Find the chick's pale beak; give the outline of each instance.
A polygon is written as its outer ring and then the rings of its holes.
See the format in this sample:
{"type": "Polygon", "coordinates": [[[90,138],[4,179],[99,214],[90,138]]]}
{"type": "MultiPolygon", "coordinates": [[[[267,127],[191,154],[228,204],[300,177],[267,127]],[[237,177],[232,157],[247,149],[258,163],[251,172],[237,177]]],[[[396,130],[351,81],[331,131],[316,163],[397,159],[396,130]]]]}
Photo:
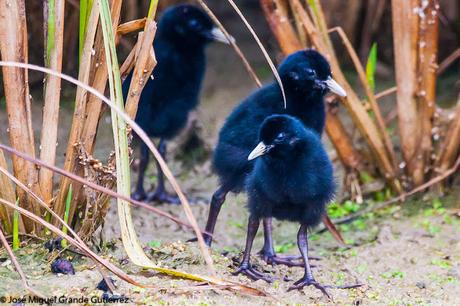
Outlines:
{"type": "Polygon", "coordinates": [[[272,148],[272,146],[266,145],[262,142],[260,142],[253,150],[249,155],[248,157],[248,161],[252,160],[265,154],[272,148]]]}
{"type": "Polygon", "coordinates": [[[330,91],[342,97],[346,97],[347,95],[346,91],[331,77],[329,77],[325,82],[330,91]]]}
{"type": "Polygon", "coordinates": [[[210,38],[216,41],[221,42],[226,44],[230,44],[230,43],[235,41],[235,39],[234,38],[230,36],[230,41],[225,35],[219,28],[215,27],[211,30],[210,34],[210,38]]]}

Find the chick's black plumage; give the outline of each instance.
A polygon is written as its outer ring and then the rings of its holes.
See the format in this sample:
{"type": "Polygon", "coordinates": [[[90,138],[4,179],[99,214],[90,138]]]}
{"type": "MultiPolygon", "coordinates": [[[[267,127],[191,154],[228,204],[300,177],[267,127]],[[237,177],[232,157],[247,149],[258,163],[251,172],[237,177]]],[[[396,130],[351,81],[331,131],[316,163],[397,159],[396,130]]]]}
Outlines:
{"type": "Polygon", "coordinates": [[[319,223],[324,212],[325,206],[333,197],[335,188],[332,165],[316,132],[305,128],[301,122],[293,117],[284,115],[275,115],[267,118],[262,125],[260,131],[259,143],[249,156],[249,160],[256,159],[254,167],[247,179],[247,189],[250,212],[247,240],[242,263],[236,273],[243,273],[253,279],[263,279],[267,281],[272,281],[270,277],[264,275],[250,266],[250,254],[253,241],[258,229],[261,218],[275,217],[279,219],[299,222],[301,226],[298,237],[298,244],[303,260],[303,265],[305,269],[305,276],[289,289],[300,289],[308,285],[313,285],[328,295],[325,287],[317,283],[313,277],[308,260],[307,228],[319,223]]]}
{"type": "MultiPolygon", "coordinates": [[[[206,229],[205,240],[210,246],[218,214],[228,192],[240,192],[245,190],[245,183],[248,175],[254,167],[254,162],[247,160],[248,155],[257,144],[259,128],[264,120],[269,116],[275,114],[287,114],[297,117],[302,123],[319,135],[323,132],[325,124],[325,114],[324,95],[330,90],[342,96],[346,95],[342,88],[332,79],[329,65],[326,59],[319,53],[313,50],[302,50],[289,55],[280,65],[278,70],[281,78],[287,99],[286,108],[284,108],[282,93],[277,83],[273,81],[262,88],[257,90],[236,107],[227,119],[219,134],[219,139],[213,157],[213,166],[220,179],[220,187],[214,194],[212,199],[206,229]]],[[[295,265],[291,260],[279,257],[275,254],[271,232],[271,219],[267,217],[264,221],[264,228],[265,242],[261,254],[267,262],[280,264],[295,265]]]]}
{"type": "Polygon", "coordinates": [[[278,70],[281,77],[287,100],[286,108],[284,108],[281,90],[275,81],[256,91],[235,108],[226,121],[219,134],[219,140],[214,153],[213,166],[220,179],[221,185],[232,191],[238,192],[243,190],[246,175],[251,171],[253,164],[247,162],[247,157],[257,142],[258,128],[266,117],[273,114],[290,114],[300,119],[306,126],[311,128],[319,134],[323,133],[325,122],[325,115],[324,96],[329,89],[325,83],[331,76],[329,64],[322,55],[312,49],[294,53],[287,57],[281,64],[278,70]]]}
{"type": "Polygon", "coordinates": [[[261,126],[259,139],[260,143],[259,147],[265,147],[265,151],[257,154],[265,154],[255,161],[254,167],[247,180],[247,190],[251,215],[258,218],[274,217],[278,219],[298,222],[310,226],[318,225],[325,210],[325,206],[333,197],[335,188],[332,165],[317,134],[313,131],[305,128],[301,122],[293,117],[284,115],[275,115],[267,118],[261,126]]]}
{"type": "MultiPolygon", "coordinates": [[[[146,132],[151,137],[160,138],[159,148],[162,154],[166,154],[166,141],[176,136],[186,124],[189,113],[199,104],[199,96],[206,67],[205,48],[208,43],[214,40],[225,41],[222,32],[215,28],[211,19],[205,12],[194,6],[185,4],[172,7],[165,11],[159,21],[158,28],[154,42],[157,64],[151,77],[147,82],[140,97],[136,121],[146,132]]],[[[139,200],[143,200],[146,196],[143,186],[144,172],[148,163],[149,155],[147,147],[142,143],[141,148],[141,160],[139,168],[139,178],[133,197],[139,200]]],[[[158,166],[158,185],[156,191],[148,196],[148,200],[171,201],[176,202],[176,200],[166,195],[164,189],[163,176],[158,166]]],[[[126,80],[123,85],[124,98],[128,97],[132,74],[126,80]]]]}

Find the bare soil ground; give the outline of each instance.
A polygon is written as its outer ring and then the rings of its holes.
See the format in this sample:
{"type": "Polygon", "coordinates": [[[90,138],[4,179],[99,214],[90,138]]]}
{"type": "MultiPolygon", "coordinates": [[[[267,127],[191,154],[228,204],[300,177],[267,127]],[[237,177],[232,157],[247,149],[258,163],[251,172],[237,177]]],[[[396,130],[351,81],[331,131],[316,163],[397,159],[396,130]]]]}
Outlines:
{"type": "MultiPolygon", "coordinates": [[[[119,231],[115,209],[111,211],[103,232],[104,250],[102,254],[142,283],[155,285],[155,289],[141,289],[119,282],[118,293],[126,295],[132,304],[167,305],[279,305],[289,304],[332,305],[459,305],[460,275],[460,221],[457,210],[451,207],[459,205],[458,196],[452,196],[442,200],[443,208],[432,209],[430,202],[409,202],[402,208],[396,207],[365,221],[364,225],[343,227],[345,238],[353,244],[347,248],[339,248],[329,233],[313,234],[310,240],[313,255],[320,256],[321,260],[315,262],[314,274],[321,283],[337,285],[363,283],[363,287],[350,290],[331,289],[334,301],[328,301],[317,289],[309,288],[296,292],[286,292],[293,280],[300,278],[303,272],[301,268],[273,267],[266,265],[254,255],[255,267],[280,279],[269,285],[263,281],[253,282],[243,276],[232,276],[244,245],[244,229],[247,215],[244,208],[244,197],[231,197],[223,211],[217,230],[217,241],[213,248],[213,257],[220,278],[237,281],[259,289],[267,293],[267,297],[254,297],[218,289],[199,288],[195,282],[171,278],[149,271],[145,271],[127,262],[119,238],[119,231]],[[291,279],[287,283],[284,278],[291,279]]],[[[157,264],[191,273],[206,274],[207,269],[199,254],[197,245],[182,242],[193,235],[189,232],[168,221],[135,208],[134,216],[141,241],[152,247],[148,252],[157,264]]],[[[95,288],[101,277],[90,260],[76,256],[74,262],[77,273],[73,276],[57,276],[50,273],[49,262],[51,256],[37,243],[20,250],[17,255],[28,276],[33,287],[50,296],[91,297],[101,296],[102,292],[95,288]]],[[[0,277],[0,295],[20,295],[25,293],[4,251],[0,256],[0,277]]],[[[296,225],[277,222],[275,226],[275,239],[278,250],[289,254],[297,254],[295,243],[296,225]]],[[[207,207],[203,205],[194,205],[193,210],[202,225],[205,220],[207,207]]],[[[185,219],[180,207],[160,205],[159,207],[185,219]]],[[[258,250],[263,242],[259,232],[254,250],[258,250]]]]}
{"type": "MultiPolygon", "coordinates": [[[[119,281],[117,292],[130,298],[130,304],[167,305],[378,305],[460,305],[460,219],[459,214],[460,194],[458,187],[449,196],[436,201],[428,197],[404,203],[340,227],[350,247],[340,248],[329,233],[314,233],[309,237],[312,254],[322,258],[313,272],[320,283],[336,285],[363,283],[361,288],[349,290],[331,289],[335,301],[330,301],[313,287],[296,292],[287,292],[288,287],[303,274],[302,268],[272,267],[266,265],[254,255],[255,268],[280,278],[270,285],[262,281],[252,282],[247,277],[231,275],[240,258],[244,243],[247,218],[244,195],[229,197],[222,211],[216,231],[216,241],[213,247],[213,258],[220,278],[241,282],[266,292],[267,297],[256,297],[214,288],[198,287],[195,282],[167,277],[151,271],[145,271],[129,263],[121,245],[116,207],[112,206],[100,236],[102,249],[95,249],[140,282],[157,286],[153,289],[139,289],[119,281]]],[[[233,52],[222,46],[213,46],[209,53],[211,62],[219,65],[210,64],[203,95],[203,102],[196,114],[206,146],[210,148],[215,144],[218,129],[233,106],[255,88],[254,83],[247,75],[233,52]]],[[[199,274],[208,274],[195,243],[183,243],[194,235],[188,230],[140,209],[132,209],[140,241],[151,248],[148,252],[159,265],[199,274]]],[[[75,276],[52,275],[49,263],[55,254],[49,255],[39,242],[18,250],[17,255],[33,287],[50,296],[86,297],[101,296],[102,292],[94,288],[101,278],[91,261],[71,254],[77,272],[75,276]]],[[[191,197],[204,199],[192,207],[200,225],[205,223],[208,208],[205,204],[217,186],[217,180],[212,174],[209,159],[195,165],[191,152],[179,152],[177,143],[170,146],[173,158],[169,163],[184,189],[191,197]]],[[[5,252],[0,250],[0,296],[17,296],[26,294],[5,252]]],[[[281,253],[297,254],[296,240],[297,224],[275,222],[276,249],[281,253]]],[[[102,120],[95,157],[104,160],[108,155],[112,144],[109,120],[102,120]]],[[[65,142],[71,121],[72,102],[68,101],[60,117],[61,122],[58,163],[62,165],[65,142]]],[[[257,52],[249,50],[249,55],[259,74],[269,77],[268,70],[257,52]]],[[[34,124],[37,140],[40,134],[41,103],[34,103],[34,124]]],[[[162,209],[184,220],[185,216],[180,206],[157,205],[162,209]]],[[[253,254],[262,246],[262,234],[259,230],[253,254]]],[[[154,167],[148,169],[150,183],[155,184],[154,167]]],[[[4,110],[0,114],[0,123],[6,127],[6,116],[4,110]]],[[[7,140],[7,130],[0,130],[0,139],[7,140]]]]}

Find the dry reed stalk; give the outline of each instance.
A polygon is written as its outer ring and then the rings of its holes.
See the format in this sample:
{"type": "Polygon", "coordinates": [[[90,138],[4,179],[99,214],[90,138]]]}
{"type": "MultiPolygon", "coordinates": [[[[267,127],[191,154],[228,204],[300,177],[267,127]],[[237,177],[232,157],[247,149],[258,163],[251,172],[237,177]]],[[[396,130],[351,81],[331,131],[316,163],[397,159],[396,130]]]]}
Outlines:
{"type": "Polygon", "coordinates": [[[145,23],[146,25],[147,18],[143,18],[129,21],[125,23],[118,25],[117,30],[117,36],[125,35],[134,32],[139,31],[145,28],[145,23]]]}
{"type": "Polygon", "coordinates": [[[152,46],[156,31],[156,24],[153,19],[146,22],[143,35],[139,35],[139,39],[137,43],[139,47],[133,72],[133,76],[130,85],[127,97],[125,108],[126,111],[129,116],[134,119],[137,113],[138,103],[143,89],[147,81],[148,81],[153,70],[156,65],[156,61],[154,51],[152,46]]]}
{"type": "Polygon", "coordinates": [[[436,165],[436,173],[442,173],[446,171],[453,165],[456,159],[460,152],[460,96],[459,94],[457,105],[455,111],[452,115],[451,121],[447,130],[447,133],[443,142],[439,148],[440,155],[438,158],[436,165]]]}
{"type": "MultiPolygon", "coordinates": [[[[14,191],[13,186],[8,178],[4,175],[0,175],[0,186],[2,186],[0,189],[0,197],[6,199],[11,202],[15,202],[16,197],[14,191]]],[[[13,215],[13,211],[6,208],[7,207],[0,206],[0,219],[2,222],[6,231],[8,234],[12,233],[13,225],[13,221],[12,217],[13,215]]],[[[0,151],[0,167],[7,168],[7,163],[4,156],[3,151],[0,151]]],[[[24,225],[21,218],[20,221],[20,229],[19,227],[20,232],[24,233],[24,225]]]]}
{"type": "MultiPolygon", "coordinates": [[[[3,79],[9,125],[9,134],[10,142],[13,147],[30,155],[35,157],[34,137],[32,129],[30,106],[30,99],[28,83],[28,74],[27,70],[9,67],[3,67],[3,79]]],[[[2,59],[8,61],[28,62],[27,41],[27,30],[24,0],[12,1],[4,0],[0,0],[0,48],[2,59]]],[[[40,187],[38,183],[38,172],[34,165],[17,158],[13,158],[13,167],[15,175],[23,182],[31,186],[35,192],[40,193],[40,187]]],[[[19,205],[39,215],[41,212],[40,208],[34,202],[29,200],[23,191],[18,191],[19,205]]],[[[36,229],[35,224],[30,220],[26,219],[24,222],[25,228],[29,233],[36,229]]]]}
{"type": "Polygon", "coordinates": [[[122,82],[123,82],[130,73],[134,67],[136,58],[137,51],[139,46],[136,43],[128,55],[123,63],[120,68],[120,74],[122,82]]]}
{"type": "MultiPolygon", "coordinates": [[[[87,92],[83,87],[78,87],[76,92],[75,107],[66,153],[66,158],[64,164],[64,169],[67,171],[71,171],[75,169],[76,164],[75,145],[81,138],[86,112],[86,104],[87,92]]],[[[80,66],[78,79],[83,83],[87,84],[89,79],[93,46],[95,36],[99,17],[99,7],[94,4],[88,21],[82,55],[80,59],[80,66]]],[[[57,200],[53,210],[60,216],[64,215],[66,199],[70,182],[67,178],[63,177],[60,182],[59,191],[57,195],[57,200]]],[[[71,207],[71,211],[75,211],[76,202],[72,202],[71,207]]],[[[73,217],[70,213],[69,220],[73,217]]]]}
{"type": "Polygon", "coordinates": [[[301,49],[303,49],[292,26],[289,22],[287,16],[280,14],[282,13],[277,6],[274,0],[260,0],[260,4],[271,29],[278,41],[278,43],[284,55],[290,54],[301,49]]]}
{"type": "Polygon", "coordinates": [[[326,124],[325,129],[328,136],[331,141],[336,149],[336,151],[340,160],[344,166],[348,171],[353,170],[359,171],[364,170],[364,159],[359,152],[355,150],[352,140],[350,136],[346,131],[346,129],[339,117],[337,110],[333,109],[333,107],[329,105],[328,107],[326,124]]]}
{"type": "MultiPolygon", "coordinates": [[[[40,154],[40,159],[51,164],[55,163],[57,140],[57,136],[59,111],[61,84],[61,79],[57,77],[46,75],[44,89],[44,102],[43,119],[41,135],[40,154]]],[[[65,0],[49,0],[44,4],[45,10],[45,19],[44,23],[46,27],[45,34],[46,66],[57,71],[61,71],[62,67],[63,45],[64,19],[65,0]]],[[[50,205],[50,202],[53,197],[53,173],[46,169],[40,169],[39,176],[40,187],[45,201],[50,205]]]]}
{"type": "Polygon", "coordinates": [[[418,23],[418,16],[414,10],[417,6],[417,0],[392,0],[392,14],[396,80],[397,86],[397,103],[399,127],[399,131],[401,142],[401,150],[407,167],[406,172],[412,179],[415,184],[419,185],[423,182],[424,170],[422,166],[423,159],[422,154],[418,154],[418,147],[420,143],[420,132],[421,128],[417,114],[417,107],[415,98],[417,74],[417,38],[419,30],[418,23]]]}
{"type": "Polygon", "coordinates": [[[368,0],[367,3],[364,23],[362,26],[361,37],[361,41],[359,49],[359,54],[362,62],[365,62],[369,52],[372,42],[373,37],[375,33],[379,28],[384,11],[388,1],[386,0],[368,0]]]}
{"type": "MultiPolygon", "coordinates": [[[[94,149],[95,141],[100,117],[103,110],[103,102],[92,94],[86,97],[85,119],[82,128],[81,136],[79,140],[88,154],[92,154],[94,149]]],[[[94,54],[92,57],[92,65],[90,73],[90,80],[89,84],[103,94],[107,84],[108,77],[103,36],[101,28],[99,26],[93,46],[94,54]]],[[[118,26],[121,10],[122,0],[114,0],[111,7],[112,24],[114,32],[118,26]]],[[[84,204],[84,192],[81,185],[75,185],[72,199],[73,203],[84,204]]],[[[69,220],[75,215],[75,212],[80,213],[80,209],[85,212],[88,206],[96,208],[98,203],[87,203],[77,207],[77,205],[73,205],[70,213],[69,220]]],[[[83,169],[77,162],[72,172],[83,174],[83,169]]],[[[76,148],[73,150],[74,158],[77,158],[78,154],[76,148]]],[[[96,2],[94,6],[99,6],[96,2]]]]}
{"type": "Polygon", "coordinates": [[[436,0],[429,0],[420,19],[418,50],[418,72],[417,79],[419,83],[417,94],[417,103],[419,107],[420,135],[421,141],[419,145],[418,151],[422,156],[420,162],[420,166],[423,170],[421,177],[413,178],[417,186],[423,183],[431,165],[433,149],[432,138],[432,124],[436,101],[436,91],[437,69],[438,68],[437,59],[439,28],[439,2],[436,0]]]}
{"type": "MultiPolygon", "coordinates": [[[[39,160],[0,143],[0,149],[20,158],[26,160],[35,164],[38,166],[46,168],[53,172],[63,176],[75,182],[86,185],[87,187],[99,192],[106,194],[113,198],[121,199],[130,203],[134,206],[143,208],[173,221],[179,224],[188,228],[192,228],[191,225],[181,220],[146,203],[134,200],[127,196],[122,195],[115,192],[110,189],[101,186],[88,180],[81,177],[72,173],[61,169],[52,165],[47,164],[39,160]]],[[[5,170],[7,168],[1,167],[5,170]]]]}
{"type": "MultiPolygon", "coordinates": [[[[286,22],[281,22],[289,18],[285,9],[277,11],[275,15],[276,7],[273,1],[267,1],[263,0],[261,3],[265,11],[272,12],[273,15],[267,18],[273,32],[284,55],[286,56],[293,52],[303,49],[303,46],[297,36],[283,35],[284,31],[295,33],[295,32],[291,24],[286,22]],[[278,30],[281,26],[283,30],[278,30]]],[[[340,159],[349,170],[355,166],[355,161],[362,160],[361,156],[354,148],[350,137],[344,128],[338,128],[343,126],[338,116],[330,112],[330,108],[328,106],[328,113],[326,123],[326,131],[339,156],[347,158],[340,159]],[[328,122],[330,120],[333,122],[328,122]]],[[[299,22],[301,22],[303,27],[302,20],[297,10],[294,10],[298,16],[299,22]]]]}
{"type": "MultiPolygon", "coordinates": [[[[156,63],[152,46],[157,24],[153,20],[154,16],[153,12],[150,17],[144,22],[145,28],[138,36],[138,42],[135,48],[137,52],[136,55],[136,61],[133,76],[129,93],[125,108],[130,117],[134,119],[137,111],[137,106],[143,87],[150,76],[156,63]]],[[[86,237],[90,237],[93,230],[99,226],[108,211],[110,198],[106,195],[100,195],[95,199],[91,200],[90,205],[87,204],[85,209],[85,216],[91,215],[92,216],[84,219],[79,234],[83,234],[86,237]]],[[[101,101],[96,98],[90,97],[87,108],[88,114],[83,137],[83,145],[84,149],[87,153],[91,154],[93,150],[98,121],[103,111],[103,106],[101,101]],[[87,134],[88,131],[93,131],[93,133],[87,134]]],[[[112,6],[112,16],[119,19],[121,10],[120,1],[116,7],[112,6]]],[[[104,72],[105,82],[107,81],[107,71],[105,55],[101,61],[103,61],[105,70],[104,72]]],[[[104,185],[112,189],[114,182],[109,182],[104,185]]],[[[86,191],[80,194],[79,202],[83,201],[82,197],[83,193],[88,194],[86,191]]],[[[113,30],[115,31],[116,22],[113,22],[113,30]]],[[[106,85],[101,83],[93,85],[97,86],[100,85],[106,85]]],[[[96,80],[103,80],[96,76],[96,80]]],[[[87,195],[87,202],[91,198],[87,195]]]]}
{"type": "Polygon", "coordinates": [[[325,15],[319,0],[308,0],[310,12],[315,25],[320,37],[328,48],[330,56],[335,64],[333,64],[338,66],[338,60],[331,40],[328,34],[336,30],[342,40],[342,41],[345,46],[358,74],[359,79],[364,89],[375,117],[376,117],[377,129],[380,133],[382,138],[388,155],[394,167],[396,164],[396,157],[390,137],[386,129],[386,126],[379,107],[376,101],[374,93],[369,84],[363,67],[356,52],[347,36],[341,27],[336,27],[328,30],[325,15]]]}
{"type": "Polygon", "coordinates": [[[354,48],[341,27],[337,27],[330,30],[328,32],[336,31],[341,38],[350,56],[358,74],[359,79],[364,89],[369,101],[372,110],[376,118],[377,128],[380,133],[382,138],[388,155],[390,159],[394,166],[396,166],[396,157],[389,133],[387,131],[385,121],[382,115],[374,93],[367,79],[365,71],[354,48]]]}
{"type": "MultiPolygon", "coordinates": [[[[321,35],[299,0],[290,0],[292,8],[297,11],[308,34],[314,46],[328,58],[330,62],[334,77],[344,88],[347,93],[347,97],[341,100],[351,115],[354,122],[357,126],[376,158],[380,170],[384,176],[397,192],[401,192],[401,187],[396,177],[396,171],[391,157],[388,153],[388,149],[384,139],[382,139],[382,135],[359,98],[346,79],[339,65],[339,63],[333,49],[328,48],[328,43],[321,39],[321,35]]],[[[319,3],[317,8],[320,8],[319,3]]]]}

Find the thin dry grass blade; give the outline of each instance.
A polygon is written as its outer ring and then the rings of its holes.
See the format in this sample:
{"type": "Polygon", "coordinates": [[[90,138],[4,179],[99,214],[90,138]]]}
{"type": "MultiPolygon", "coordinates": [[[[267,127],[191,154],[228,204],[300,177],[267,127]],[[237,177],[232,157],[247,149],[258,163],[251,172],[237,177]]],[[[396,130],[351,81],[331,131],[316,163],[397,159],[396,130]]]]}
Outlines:
{"type": "MultiPolygon", "coordinates": [[[[65,239],[71,244],[82,251],[87,256],[110,271],[123,280],[133,285],[140,287],[156,287],[153,285],[144,285],[134,280],[121,270],[93,252],[84,244],[66,234],[58,228],[47,222],[43,219],[24,209],[15,205],[15,204],[0,198],[0,202],[9,207],[18,211],[29,218],[47,228],[56,234],[65,239]]],[[[177,277],[203,282],[205,282],[222,286],[234,291],[241,292],[258,296],[267,296],[264,292],[241,284],[212,277],[196,275],[160,267],[151,267],[159,272],[177,277]]]]}
{"type": "Polygon", "coordinates": [[[397,88],[398,87],[394,86],[376,94],[375,97],[377,100],[389,95],[390,95],[397,92],[397,88]]]}
{"type": "MultiPolygon", "coordinates": [[[[9,67],[3,67],[3,81],[6,100],[6,107],[8,116],[9,128],[9,136],[12,146],[35,157],[34,142],[34,137],[31,126],[30,100],[28,82],[28,74],[27,70],[20,69],[9,67]]],[[[28,62],[27,43],[27,34],[26,17],[24,0],[13,1],[5,0],[0,0],[0,48],[2,60],[11,61],[28,62]]],[[[13,158],[13,168],[16,176],[22,181],[33,186],[34,190],[39,192],[38,177],[38,172],[32,164],[20,159],[13,158]]],[[[40,215],[39,207],[25,197],[25,193],[18,193],[20,201],[20,205],[40,215]]],[[[24,224],[27,231],[32,232],[35,228],[35,224],[29,220],[24,220],[24,224]]]]}
{"type": "Polygon", "coordinates": [[[455,111],[452,115],[451,121],[447,130],[447,133],[443,142],[439,148],[440,155],[436,164],[436,171],[437,173],[441,172],[442,173],[446,171],[454,162],[460,152],[460,94],[455,111]]]}
{"type": "Polygon", "coordinates": [[[460,47],[453,52],[439,64],[438,73],[438,75],[443,73],[447,68],[459,58],[460,58],[460,47]]]}
{"type": "Polygon", "coordinates": [[[21,279],[24,288],[31,293],[36,296],[41,298],[45,298],[45,296],[41,293],[32,288],[28,283],[27,279],[23,271],[22,270],[20,265],[17,259],[8,243],[1,226],[0,227],[0,240],[9,256],[19,275],[21,279]]]}
{"type": "MultiPolygon", "coordinates": [[[[61,84],[61,79],[53,76],[45,76],[43,121],[42,128],[40,150],[40,159],[51,164],[55,164],[58,123],[60,98],[61,84]]],[[[57,71],[61,71],[62,67],[64,22],[65,12],[65,0],[58,0],[52,1],[48,0],[45,4],[47,15],[45,19],[46,29],[45,45],[46,47],[46,66],[57,71]]],[[[39,176],[39,180],[42,193],[44,200],[50,204],[53,194],[53,173],[46,169],[40,169],[39,176]]]]}
{"type": "Polygon", "coordinates": [[[146,203],[134,200],[129,197],[119,194],[110,189],[100,186],[79,176],[72,173],[59,168],[52,165],[47,164],[35,158],[29,156],[12,148],[0,143],[0,149],[33,163],[37,165],[48,169],[53,172],[61,175],[71,180],[82,184],[90,188],[100,192],[108,195],[114,198],[118,198],[131,203],[132,205],[143,208],[159,215],[167,218],[185,227],[192,228],[191,225],[159,209],[147,204],[146,203]]]}
{"type": "Polygon", "coordinates": [[[123,83],[134,67],[138,48],[137,42],[128,55],[123,63],[120,68],[120,76],[123,83]]]}
{"type": "Polygon", "coordinates": [[[252,27],[246,19],[242,13],[239,8],[234,2],[233,0],[227,0],[236,12],[250,32],[254,39],[258,45],[266,60],[278,84],[279,84],[282,95],[283,96],[284,106],[286,109],[286,98],[284,89],[281,78],[280,77],[277,71],[275,66],[262,43],[252,27]]]}
{"type": "Polygon", "coordinates": [[[346,223],[359,217],[375,211],[377,211],[397,202],[404,201],[409,197],[414,195],[427,189],[445,180],[454,174],[457,173],[460,167],[460,155],[451,168],[443,172],[427,182],[411,190],[412,191],[405,192],[398,196],[389,200],[369,207],[365,209],[359,211],[341,219],[335,220],[335,223],[338,224],[346,223]]]}
{"type": "Polygon", "coordinates": [[[229,41],[235,51],[240,58],[242,60],[243,64],[251,77],[253,78],[259,88],[263,85],[262,84],[260,80],[244,54],[239,47],[236,42],[231,36],[223,25],[217,17],[206,4],[203,0],[197,0],[198,2],[207,13],[212,19],[216,25],[220,28],[229,41]]]}

